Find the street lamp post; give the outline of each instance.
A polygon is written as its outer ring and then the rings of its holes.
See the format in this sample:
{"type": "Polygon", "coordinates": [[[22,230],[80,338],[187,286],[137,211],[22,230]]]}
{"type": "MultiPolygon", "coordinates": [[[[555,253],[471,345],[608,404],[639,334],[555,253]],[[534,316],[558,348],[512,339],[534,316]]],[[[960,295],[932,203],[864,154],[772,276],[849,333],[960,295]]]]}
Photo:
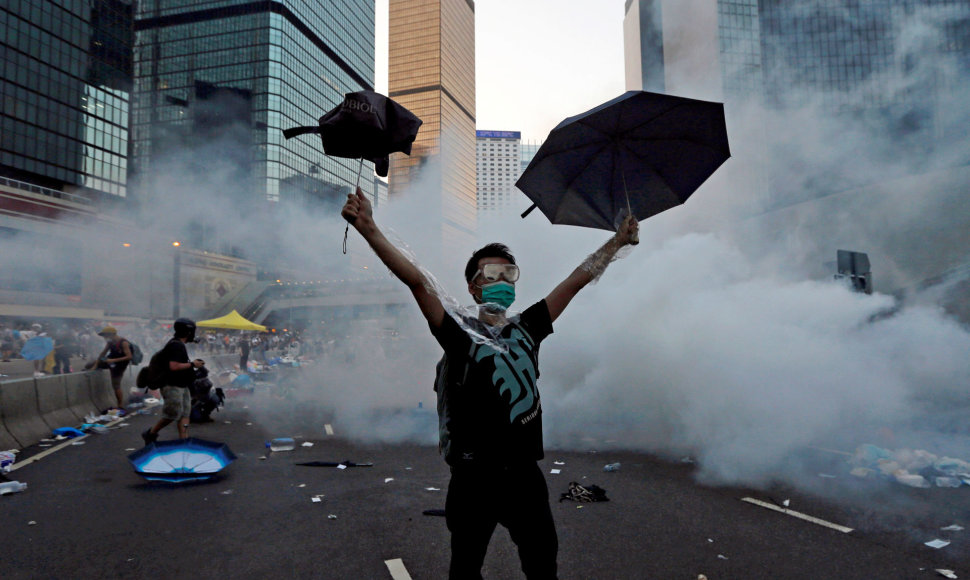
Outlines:
{"type": "Polygon", "coordinates": [[[180,242],[176,241],[172,243],[175,253],[174,257],[173,290],[173,319],[178,319],[180,316],[180,279],[181,261],[180,242]]]}

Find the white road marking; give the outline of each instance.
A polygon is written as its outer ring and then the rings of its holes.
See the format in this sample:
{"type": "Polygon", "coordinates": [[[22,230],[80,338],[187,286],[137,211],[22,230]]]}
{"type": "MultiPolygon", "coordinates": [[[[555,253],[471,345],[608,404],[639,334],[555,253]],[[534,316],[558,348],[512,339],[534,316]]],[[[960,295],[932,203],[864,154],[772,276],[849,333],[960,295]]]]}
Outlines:
{"type": "Polygon", "coordinates": [[[854,529],[830,522],[789,509],[780,507],[773,504],[748,497],[745,497],[740,500],[749,503],[788,515],[819,525],[845,533],[850,533],[854,529]]]}
{"type": "Polygon", "coordinates": [[[395,559],[391,560],[386,560],[385,564],[388,568],[393,580],[412,580],[403,563],[402,559],[395,559]]]}

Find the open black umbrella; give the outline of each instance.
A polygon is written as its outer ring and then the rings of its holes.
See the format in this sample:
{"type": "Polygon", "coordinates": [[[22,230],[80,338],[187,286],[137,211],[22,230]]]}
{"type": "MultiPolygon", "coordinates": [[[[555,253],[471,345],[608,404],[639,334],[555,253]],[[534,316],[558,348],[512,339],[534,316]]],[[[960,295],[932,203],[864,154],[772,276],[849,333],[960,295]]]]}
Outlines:
{"type": "Polygon", "coordinates": [[[535,202],[522,216],[538,207],[554,224],[567,224],[615,231],[625,213],[632,213],[639,221],[683,203],[730,155],[722,104],[641,91],[629,91],[619,97],[577,116],[567,118],[554,128],[515,185],[535,202]]]}

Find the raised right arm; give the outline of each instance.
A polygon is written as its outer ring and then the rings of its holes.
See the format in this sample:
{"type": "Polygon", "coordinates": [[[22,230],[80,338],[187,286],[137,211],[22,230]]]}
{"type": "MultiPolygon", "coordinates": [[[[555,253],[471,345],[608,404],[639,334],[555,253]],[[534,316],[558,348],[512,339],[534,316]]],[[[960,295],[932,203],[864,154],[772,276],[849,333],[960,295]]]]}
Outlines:
{"type": "Polygon", "coordinates": [[[371,205],[359,187],[354,194],[349,194],[341,214],[362,236],[374,251],[377,256],[393,274],[407,286],[413,295],[422,313],[432,327],[437,328],[441,325],[446,312],[439,298],[428,289],[428,282],[421,270],[384,236],[374,220],[371,205]]]}

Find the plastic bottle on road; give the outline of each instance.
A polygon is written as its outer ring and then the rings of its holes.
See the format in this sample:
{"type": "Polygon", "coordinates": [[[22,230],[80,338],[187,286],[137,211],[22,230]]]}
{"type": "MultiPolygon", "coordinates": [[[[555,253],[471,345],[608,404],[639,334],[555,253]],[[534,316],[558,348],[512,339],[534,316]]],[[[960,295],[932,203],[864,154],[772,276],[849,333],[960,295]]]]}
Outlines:
{"type": "Polygon", "coordinates": [[[266,444],[272,452],[289,451],[295,449],[295,442],[293,438],[276,438],[266,444]]]}
{"type": "Polygon", "coordinates": [[[613,463],[605,465],[603,469],[604,472],[614,472],[619,470],[621,465],[619,462],[615,462],[617,463],[613,463]]]}
{"type": "Polygon", "coordinates": [[[8,481],[6,482],[0,483],[0,495],[4,495],[12,493],[21,492],[27,488],[27,484],[17,481],[8,481]]]}

